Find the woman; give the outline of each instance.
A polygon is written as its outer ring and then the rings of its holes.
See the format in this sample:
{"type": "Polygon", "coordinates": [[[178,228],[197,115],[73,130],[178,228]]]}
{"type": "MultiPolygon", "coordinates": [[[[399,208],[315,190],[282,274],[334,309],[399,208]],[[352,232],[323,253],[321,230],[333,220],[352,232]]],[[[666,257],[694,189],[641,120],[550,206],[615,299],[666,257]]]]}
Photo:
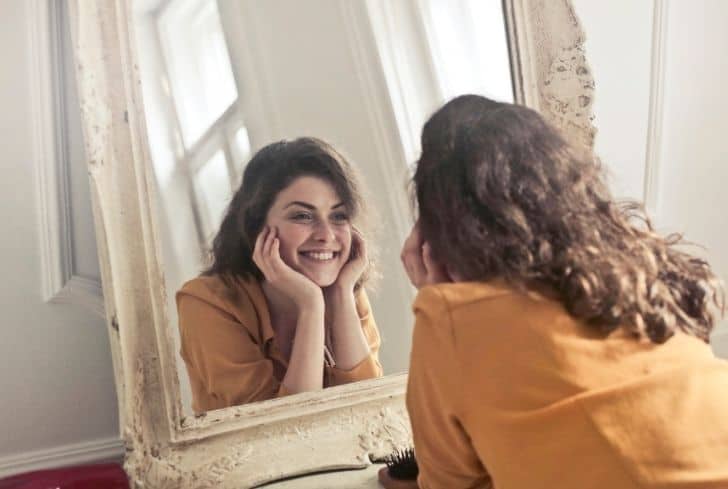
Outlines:
{"type": "Polygon", "coordinates": [[[193,408],[196,413],[382,376],[382,370],[378,360],[380,339],[363,286],[370,265],[365,240],[355,225],[366,218],[363,202],[353,170],[341,155],[323,141],[303,137],[294,141],[274,143],[260,150],[247,165],[241,186],[235,194],[213,243],[213,263],[202,275],[186,283],[177,294],[182,356],[186,364],[192,388],[193,408]]]}
{"type": "Polygon", "coordinates": [[[658,236],[634,206],[617,206],[610,196],[594,158],[579,154],[534,110],[470,95],[453,99],[430,118],[422,132],[422,153],[413,179],[420,218],[403,248],[402,259],[412,282],[419,290],[414,306],[416,317],[407,395],[421,488],[494,487],[498,489],[531,488],[728,488],[728,363],[714,357],[707,342],[715,321],[712,307],[723,303],[721,287],[706,262],[677,250],[678,238],[658,236]]]}

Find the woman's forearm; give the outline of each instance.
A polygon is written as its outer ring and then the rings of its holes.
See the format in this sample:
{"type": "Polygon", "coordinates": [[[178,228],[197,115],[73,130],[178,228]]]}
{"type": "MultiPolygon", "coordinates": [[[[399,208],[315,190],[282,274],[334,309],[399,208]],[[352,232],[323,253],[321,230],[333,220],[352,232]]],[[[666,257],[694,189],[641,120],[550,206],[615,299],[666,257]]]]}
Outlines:
{"type": "Polygon", "coordinates": [[[325,338],[324,325],[324,307],[322,303],[304,309],[299,313],[288,368],[282,382],[285,389],[290,393],[307,392],[322,389],[323,385],[324,345],[325,338]]]}
{"type": "Polygon", "coordinates": [[[352,290],[333,288],[326,293],[326,306],[329,311],[329,316],[331,320],[331,336],[334,360],[339,369],[348,370],[359,364],[371,354],[368,343],[361,326],[361,322],[356,309],[356,301],[352,290]]]}

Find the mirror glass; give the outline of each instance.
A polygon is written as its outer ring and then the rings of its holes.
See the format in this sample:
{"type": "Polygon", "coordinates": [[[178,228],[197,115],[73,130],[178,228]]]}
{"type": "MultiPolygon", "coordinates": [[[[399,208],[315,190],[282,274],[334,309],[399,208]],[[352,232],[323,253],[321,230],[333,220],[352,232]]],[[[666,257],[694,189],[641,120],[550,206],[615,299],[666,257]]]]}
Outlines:
{"type": "MultiPolygon", "coordinates": [[[[156,226],[167,291],[167,315],[175,345],[183,412],[189,414],[405,371],[409,358],[414,292],[399,262],[400,247],[412,223],[406,187],[410,164],[417,159],[419,131],[426,117],[447,99],[463,93],[478,93],[508,102],[513,100],[508,45],[500,0],[134,0],[134,33],[156,195],[156,226]],[[260,242],[267,270],[278,270],[278,281],[257,279],[255,274],[225,279],[218,273],[203,274],[213,263],[210,249],[254,153],[281,139],[318,138],[297,146],[288,143],[285,155],[291,159],[307,148],[338,164],[343,157],[360,177],[364,207],[370,210],[364,238],[356,236],[360,217],[345,194],[349,180],[297,176],[276,187],[276,183],[250,176],[249,195],[243,201],[253,202],[253,193],[275,192],[267,203],[259,194],[253,204],[262,206],[265,216],[260,230],[275,227],[278,249],[272,238],[260,242]],[[371,278],[359,287],[365,263],[374,257],[371,278]]],[[[228,238],[242,232],[240,221],[228,220],[233,224],[226,243],[237,243],[227,261],[245,262],[239,250],[248,246],[247,264],[255,241],[228,238]]],[[[268,172],[281,162],[263,158],[256,176],[268,172]]],[[[227,262],[222,244],[218,264],[227,262]]]]}

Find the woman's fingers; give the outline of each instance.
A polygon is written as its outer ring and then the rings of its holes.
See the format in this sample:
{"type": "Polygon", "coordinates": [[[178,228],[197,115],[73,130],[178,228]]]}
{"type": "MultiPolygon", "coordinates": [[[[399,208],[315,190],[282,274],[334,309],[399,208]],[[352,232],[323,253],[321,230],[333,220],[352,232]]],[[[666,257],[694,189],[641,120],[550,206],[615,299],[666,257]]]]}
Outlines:
{"type": "Polygon", "coordinates": [[[404,262],[405,255],[410,254],[415,252],[419,253],[423,242],[422,237],[416,224],[412,229],[409,235],[405,241],[402,249],[401,258],[404,262]]]}
{"type": "Polygon", "coordinates": [[[351,259],[355,260],[359,260],[365,263],[368,258],[366,246],[365,242],[362,236],[358,230],[352,227],[352,243],[350,255],[351,259]]]}
{"type": "Polygon", "coordinates": [[[273,227],[271,227],[265,240],[262,252],[263,256],[267,259],[271,258],[270,257],[272,244],[274,239],[276,238],[276,229],[273,227]]]}
{"type": "Polygon", "coordinates": [[[423,260],[423,253],[422,249],[423,243],[422,237],[419,231],[417,222],[413,227],[403,246],[400,257],[411,283],[418,288],[422,285],[423,281],[426,277],[427,273],[423,260]]]}
{"type": "Polygon", "coordinates": [[[405,253],[403,257],[403,262],[408,275],[413,285],[418,288],[422,285],[427,273],[421,254],[421,249],[418,249],[405,253]]]}
{"type": "Polygon", "coordinates": [[[284,262],[280,254],[280,239],[275,235],[275,227],[267,245],[268,247],[266,258],[272,276],[271,280],[291,280],[291,273],[297,273],[284,262]]]}
{"type": "Polygon", "coordinates": [[[271,267],[275,269],[277,273],[280,272],[282,267],[284,264],[280,255],[280,240],[277,238],[273,238],[271,242],[270,248],[270,252],[269,256],[271,267]]]}
{"type": "Polygon", "coordinates": [[[275,228],[266,227],[259,235],[256,241],[255,249],[253,258],[256,264],[268,281],[276,282],[276,277],[280,272],[280,268],[278,264],[280,257],[278,248],[273,249],[274,242],[278,241],[275,228]],[[275,250],[275,255],[272,254],[275,250]]]}
{"type": "Polygon", "coordinates": [[[264,243],[268,233],[268,229],[266,226],[259,234],[256,239],[253,252],[253,259],[256,265],[261,269],[263,265],[262,260],[262,251],[264,243]]]}
{"type": "Polygon", "coordinates": [[[417,288],[430,284],[452,281],[443,266],[434,259],[430,244],[424,241],[416,223],[404,244],[401,254],[401,259],[412,284],[417,288]]]}

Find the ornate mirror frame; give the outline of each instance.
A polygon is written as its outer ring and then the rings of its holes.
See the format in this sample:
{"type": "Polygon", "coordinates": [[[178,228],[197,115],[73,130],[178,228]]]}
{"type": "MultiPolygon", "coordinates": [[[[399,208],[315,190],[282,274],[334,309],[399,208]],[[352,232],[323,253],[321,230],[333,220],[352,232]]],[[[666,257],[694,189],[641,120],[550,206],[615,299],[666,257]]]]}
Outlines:
{"type": "MultiPolygon", "coordinates": [[[[409,422],[404,405],[406,373],[301,395],[206,413],[200,417],[186,417],[182,415],[175,361],[165,310],[165,285],[160,259],[160,244],[154,222],[156,200],[143,112],[140,81],[132,35],[130,0],[87,1],[70,0],[71,26],[107,318],[116,380],[121,430],[126,446],[125,468],[134,487],[173,488],[245,487],[288,476],[326,469],[359,467],[410,442],[409,422]]],[[[504,0],[516,102],[535,108],[562,127],[569,138],[591,147],[594,136],[591,111],[594,83],[584,55],[584,36],[569,0],[504,0]]]]}

